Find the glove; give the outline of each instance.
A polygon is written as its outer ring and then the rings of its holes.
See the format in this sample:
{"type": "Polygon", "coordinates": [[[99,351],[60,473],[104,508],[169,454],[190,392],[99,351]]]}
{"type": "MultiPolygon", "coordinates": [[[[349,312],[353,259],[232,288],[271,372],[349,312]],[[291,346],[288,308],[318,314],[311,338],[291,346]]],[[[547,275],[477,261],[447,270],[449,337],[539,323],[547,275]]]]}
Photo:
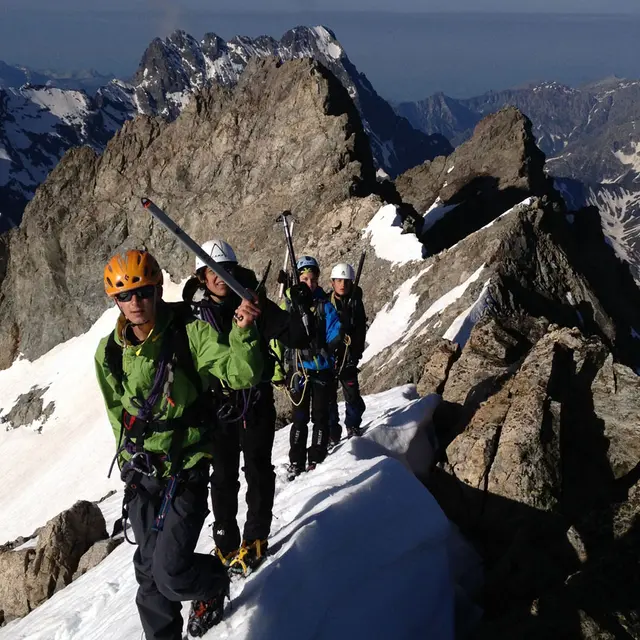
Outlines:
{"type": "Polygon", "coordinates": [[[313,297],[311,291],[307,285],[302,283],[290,287],[290,297],[293,304],[298,308],[307,311],[313,304],[313,297]]]}

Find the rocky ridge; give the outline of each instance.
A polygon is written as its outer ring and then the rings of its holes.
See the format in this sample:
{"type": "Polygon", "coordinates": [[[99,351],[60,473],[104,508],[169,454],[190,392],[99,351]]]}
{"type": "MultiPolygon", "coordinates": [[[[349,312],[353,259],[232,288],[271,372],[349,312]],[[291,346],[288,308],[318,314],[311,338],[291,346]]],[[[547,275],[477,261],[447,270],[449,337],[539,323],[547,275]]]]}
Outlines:
{"type": "Polygon", "coordinates": [[[48,82],[46,86],[31,84],[18,87],[0,87],[0,231],[18,225],[27,202],[33,197],[34,192],[68,149],[86,144],[100,154],[109,140],[124,123],[139,114],[174,120],[198,91],[214,84],[229,88],[236,85],[250,60],[273,57],[282,61],[309,58],[317,60],[337,77],[359,109],[377,167],[394,176],[415,165],[451,151],[448,141],[440,135],[428,136],[414,129],[404,118],[397,116],[389,104],[377,94],[365,76],[356,69],[331,31],[323,27],[298,27],[285,33],[280,41],[264,36],[254,39],[238,36],[227,43],[213,33],[206,34],[201,42],[180,30],[167,38],[154,40],[144,53],[138,70],[129,83],[116,79],[103,86],[92,97],[79,90],[65,90],[48,82]]]}
{"type": "Polygon", "coordinates": [[[163,267],[180,279],[190,272],[192,260],[172,236],[153,221],[140,205],[140,196],[150,197],[200,242],[223,229],[227,240],[244,249],[240,254],[249,266],[261,272],[280,244],[269,246],[264,237],[281,238],[274,218],[283,209],[293,209],[299,223],[297,240],[312,251],[314,240],[333,228],[334,255],[360,241],[360,232],[379,204],[371,151],[356,109],[346,90],[322,65],[308,58],[282,64],[273,59],[253,60],[233,90],[213,85],[196,96],[173,123],[143,116],[125,125],[99,157],[88,146],[70,151],[47,179],[27,208],[22,226],[9,234],[9,257],[0,295],[0,354],[5,367],[19,350],[32,359],[55,345],[87,329],[107,306],[100,279],[105,259],[121,247],[146,245],[152,247],[163,267]]]}
{"type": "Polygon", "coordinates": [[[640,137],[634,123],[639,119],[638,98],[640,94],[640,81],[611,78],[575,89],[556,82],[539,83],[520,88],[488,93],[474,98],[460,100],[437,94],[417,103],[402,103],[397,108],[398,113],[408,118],[412,125],[427,133],[441,133],[447,136],[456,146],[469,138],[478,120],[508,105],[516,106],[532,120],[537,143],[548,158],[548,171],[554,175],[574,179],[591,184],[614,182],[636,191],[640,182],[640,157],[638,153],[640,137]]]}

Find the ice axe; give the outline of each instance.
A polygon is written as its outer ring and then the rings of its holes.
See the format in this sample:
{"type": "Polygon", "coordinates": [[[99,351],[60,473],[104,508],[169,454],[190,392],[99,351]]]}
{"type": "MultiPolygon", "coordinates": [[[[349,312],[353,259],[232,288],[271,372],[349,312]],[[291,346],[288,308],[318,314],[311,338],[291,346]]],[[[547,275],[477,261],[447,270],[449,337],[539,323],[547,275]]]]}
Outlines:
{"type": "Polygon", "coordinates": [[[254,302],[255,298],[251,291],[246,288],[241,284],[228,272],[218,264],[183,230],[161,209],[148,198],[144,197],[141,200],[142,206],[156,219],[162,224],[190,251],[194,254],[221,279],[238,295],[247,301],[254,302]]]}

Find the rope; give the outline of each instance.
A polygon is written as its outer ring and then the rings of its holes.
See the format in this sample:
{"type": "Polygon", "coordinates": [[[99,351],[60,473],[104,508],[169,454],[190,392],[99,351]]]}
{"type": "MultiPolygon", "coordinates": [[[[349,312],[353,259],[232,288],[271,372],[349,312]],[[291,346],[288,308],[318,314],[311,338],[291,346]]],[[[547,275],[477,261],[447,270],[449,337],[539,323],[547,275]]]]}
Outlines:
{"type": "Polygon", "coordinates": [[[303,365],[300,352],[297,348],[295,351],[295,371],[292,376],[292,380],[297,375],[301,376],[304,380],[302,388],[302,393],[298,402],[294,400],[288,384],[282,387],[276,386],[276,389],[286,394],[289,400],[294,407],[297,407],[301,405],[304,399],[309,379],[309,375],[303,365]]]}
{"type": "Polygon", "coordinates": [[[345,335],[344,340],[345,347],[341,365],[340,366],[338,370],[338,376],[340,376],[342,372],[347,359],[347,355],[351,344],[351,338],[349,335],[345,335]]]}

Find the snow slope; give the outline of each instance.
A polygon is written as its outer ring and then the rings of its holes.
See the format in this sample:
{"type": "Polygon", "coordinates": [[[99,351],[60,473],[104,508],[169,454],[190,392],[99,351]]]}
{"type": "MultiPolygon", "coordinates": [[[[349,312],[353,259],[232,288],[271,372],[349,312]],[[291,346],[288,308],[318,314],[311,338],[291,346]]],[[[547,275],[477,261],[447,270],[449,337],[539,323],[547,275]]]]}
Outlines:
{"type": "MultiPolygon", "coordinates": [[[[56,407],[46,423],[37,421],[31,425],[10,430],[0,428],[0,454],[4,462],[0,467],[0,512],[3,516],[0,522],[0,544],[31,533],[49,519],[70,506],[78,499],[99,500],[111,490],[121,488],[118,473],[110,480],[105,476],[116,447],[93,370],[93,357],[99,341],[113,329],[117,316],[115,307],[105,312],[88,332],[59,345],[34,362],[19,358],[10,368],[0,372],[0,425],[19,397],[34,387],[47,389],[42,400],[44,409],[52,401],[56,407]]],[[[178,300],[183,284],[173,284],[165,272],[165,300],[178,300]]]]}
{"type": "Polygon", "coordinates": [[[402,221],[395,205],[389,204],[380,208],[364,230],[364,237],[368,239],[377,256],[392,263],[392,266],[402,265],[412,261],[417,261],[423,259],[424,246],[413,233],[404,233],[402,227],[402,221]]]}
{"type": "MultiPolygon", "coordinates": [[[[233,605],[222,624],[207,636],[213,638],[414,638],[424,634],[440,639],[454,638],[454,608],[459,612],[461,592],[477,581],[477,561],[432,497],[408,469],[416,459],[430,461],[434,444],[429,421],[440,397],[419,398],[414,386],[405,386],[366,398],[365,437],[341,443],[320,467],[290,483],[285,480],[289,431],[278,431],[274,449],[277,483],[270,555],[262,568],[247,580],[232,584],[233,605]]],[[[0,542],[30,533],[52,516],[81,498],[96,500],[114,487],[119,493],[101,504],[109,526],[117,517],[121,492],[120,482],[104,478],[115,446],[93,373],[93,352],[99,339],[114,325],[115,310],[108,310],[88,333],[62,344],[32,364],[22,358],[0,374],[3,416],[10,410],[18,396],[35,385],[48,387],[43,403],[55,402],[55,411],[46,423],[0,432],[0,450],[3,455],[0,501],[0,542]]],[[[136,587],[131,561],[134,548],[124,543],[96,567],[26,617],[0,629],[1,640],[137,640],[142,634],[134,602],[136,587]]],[[[211,551],[210,529],[205,526],[199,544],[200,551],[211,551]]],[[[182,287],[165,287],[171,300],[182,287]]],[[[476,614],[471,606],[466,617],[476,614]]]]}

